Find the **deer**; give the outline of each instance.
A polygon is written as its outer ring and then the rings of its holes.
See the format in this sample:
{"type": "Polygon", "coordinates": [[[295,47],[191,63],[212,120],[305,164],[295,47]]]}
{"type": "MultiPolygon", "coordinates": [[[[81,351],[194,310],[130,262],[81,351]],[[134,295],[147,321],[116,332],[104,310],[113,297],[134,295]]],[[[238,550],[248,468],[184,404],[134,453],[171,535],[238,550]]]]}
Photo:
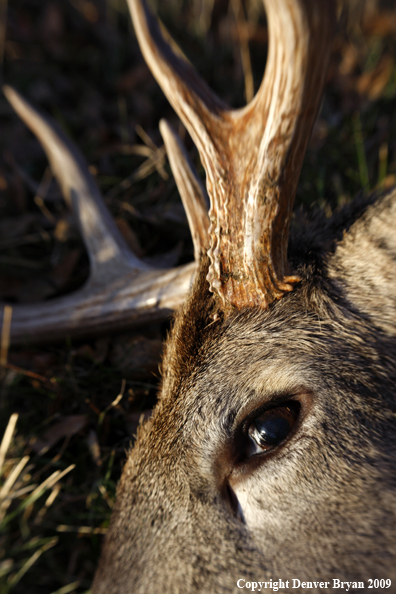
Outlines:
{"type": "Polygon", "coordinates": [[[333,0],[264,0],[269,32],[268,58],[263,81],[254,99],[245,107],[232,110],[208,88],[161,28],[144,0],[127,0],[143,56],[198,149],[205,170],[210,209],[207,213],[206,193],[175,131],[163,120],[160,127],[192,231],[196,262],[166,272],[151,269],[127,250],[109,216],[79,152],[54,123],[31,107],[13,88],[4,89],[14,108],[42,142],[65,196],[77,214],[90,257],[91,278],[79,292],[52,301],[39,316],[26,306],[15,306],[10,332],[14,344],[32,335],[39,341],[58,336],[66,329],[76,334],[107,330],[160,317],[179,306],[163,353],[161,390],[152,416],[141,424],[122,473],[112,517],[92,587],[92,594],[188,593],[235,593],[245,590],[325,592],[334,589],[396,592],[396,285],[396,190],[391,190],[355,200],[328,219],[321,217],[289,232],[294,198],[305,150],[320,105],[336,22],[336,8],[333,0]]]}

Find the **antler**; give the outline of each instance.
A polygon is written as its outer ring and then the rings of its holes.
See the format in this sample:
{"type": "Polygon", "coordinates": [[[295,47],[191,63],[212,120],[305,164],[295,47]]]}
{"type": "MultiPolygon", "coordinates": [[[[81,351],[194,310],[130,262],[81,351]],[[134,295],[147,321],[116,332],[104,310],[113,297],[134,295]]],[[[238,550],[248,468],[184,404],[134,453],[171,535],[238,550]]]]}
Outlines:
{"type": "Polygon", "coordinates": [[[199,261],[202,252],[207,250],[209,246],[209,222],[208,211],[209,203],[206,192],[198,175],[187,153],[183,144],[177,134],[165,119],[162,119],[159,126],[165,144],[171,168],[179,190],[189,223],[193,239],[195,260],[199,261]]]}
{"type": "Polygon", "coordinates": [[[213,93],[181,55],[175,53],[163,37],[157,21],[149,11],[144,0],[128,0],[141,50],[154,75],[195,142],[207,175],[207,187],[211,202],[209,235],[211,244],[208,252],[211,262],[208,278],[212,290],[220,296],[224,306],[229,304],[239,308],[249,305],[265,307],[292,289],[299,278],[291,273],[287,260],[288,233],[294,197],[306,147],[319,106],[326,73],[335,21],[335,8],[332,0],[264,0],[269,28],[269,42],[267,66],[260,90],[245,108],[232,110],[213,93]]]}
{"type": "MultiPolygon", "coordinates": [[[[96,185],[79,151],[64,134],[57,124],[37,111],[12,88],[4,86],[4,93],[18,114],[39,139],[45,151],[68,204],[76,215],[89,256],[90,264],[90,277],[82,288],[69,295],[33,305],[13,305],[11,332],[11,343],[16,344],[28,340],[36,342],[62,338],[66,335],[84,335],[107,331],[165,318],[174,309],[182,303],[189,290],[196,263],[165,271],[153,269],[130,252],[107,210],[96,185]]],[[[180,189],[193,233],[195,253],[199,252],[198,242],[205,237],[205,193],[197,181],[197,175],[186,153],[169,125],[164,120],[162,128],[171,164],[177,162],[176,182],[180,178],[185,180],[180,189]]],[[[2,324],[2,313],[0,313],[0,329],[2,324]]]]}

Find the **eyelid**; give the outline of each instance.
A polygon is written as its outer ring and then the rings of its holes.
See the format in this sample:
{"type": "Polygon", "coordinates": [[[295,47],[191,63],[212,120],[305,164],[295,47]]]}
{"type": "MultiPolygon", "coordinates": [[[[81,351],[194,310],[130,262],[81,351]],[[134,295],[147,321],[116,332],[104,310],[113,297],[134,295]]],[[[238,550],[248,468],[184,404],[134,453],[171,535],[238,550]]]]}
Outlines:
{"type": "Polygon", "coordinates": [[[246,414],[244,419],[242,423],[242,430],[246,433],[250,425],[255,419],[259,418],[263,415],[272,411],[289,405],[294,406],[294,402],[300,409],[298,414],[300,414],[302,406],[305,403],[300,399],[299,394],[294,395],[286,394],[277,396],[258,407],[253,408],[246,414]]]}

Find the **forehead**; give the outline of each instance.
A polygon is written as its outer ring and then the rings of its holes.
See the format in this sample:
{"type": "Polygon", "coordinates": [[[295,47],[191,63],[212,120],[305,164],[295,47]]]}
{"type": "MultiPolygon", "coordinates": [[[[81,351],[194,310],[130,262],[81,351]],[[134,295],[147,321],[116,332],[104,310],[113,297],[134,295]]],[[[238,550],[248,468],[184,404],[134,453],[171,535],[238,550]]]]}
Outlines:
{"type": "Polygon", "coordinates": [[[217,328],[202,345],[192,372],[185,376],[179,387],[184,399],[188,398],[203,410],[215,406],[221,409],[232,402],[237,408],[242,407],[247,400],[264,400],[290,394],[296,394],[300,390],[331,389],[336,392],[372,385],[373,366],[378,357],[378,335],[366,324],[362,324],[346,311],[340,310],[327,315],[315,311],[306,299],[296,294],[289,299],[285,298],[268,311],[252,310],[239,313],[220,323],[217,328]]]}
{"type": "MultiPolygon", "coordinates": [[[[309,381],[310,356],[323,349],[326,342],[323,319],[320,324],[316,315],[310,314],[304,307],[302,315],[296,303],[293,307],[277,307],[270,311],[254,310],[242,312],[218,323],[207,337],[197,336],[196,341],[202,341],[196,348],[194,364],[187,368],[177,384],[171,381],[164,385],[164,391],[161,398],[163,404],[174,405],[183,413],[187,424],[195,411],[202,415],[208,410],[220,412],[224,408],[231,405],[239,409],[246,400],[255,400],[257,395],[261,399],[294,392],[302,386],[304,374],[309,381]]],[[[186,358],[192,353],[183,353],[186,358]]]]}
{"type": "Polygon", "coordinates": [[[288,374],[287,364],[292,367],[306,361],[307,357],[328,348],[332,330],[330,320],[320,320],[318,316],[294,300],[291,304],[281,304],[269,311],[255,310],[242,312],[229,319],[205,345],[201,373],[215,377],[222,374],[225,381],[232,383],[245,378],[253,386],[258,378],[254,373],[260,370],[260,374],[275,376],[288,374]]]}
{"type": "MultiPolygon", "coordinates": [[[[174,453],[186,461],[187,466],[199,464],[205,476],[209,476],[220,452],[225,451],[248,418],[263,407],[273,407],[292,398],[306,404],[310,412],[305,428],[320,427],[324,419],[327,424],[337,425],[338,434],[349,435],[351,428],[346,426],[346,419],[360,403],[371,410],[373,394],[390,388],[383,383],[379,385],[375,362],[378,358],[378,334],[366,324],[362,324],[346,310],[315,310],[303,293],[296,292],[284,298],[269,310],[247,310],[216,321],[210,316],[196,323],[192,317],[188,317],[188,329],[199,327],[204,330],[193,335],[189,347],[184,349],[186,339],[183,328],[179,327],[176,342],[172,343],[178,353],[178,364],[183,370],[175,380],[171,369],[165,371],[164,389],[153,418],[156,435],[160,435],[157,445],[162,452],[174,453]],[[183,368],[182,357],[190,360],[183,368]]],[[[378,415],[373,408],[373,418],[378,415]]]]}

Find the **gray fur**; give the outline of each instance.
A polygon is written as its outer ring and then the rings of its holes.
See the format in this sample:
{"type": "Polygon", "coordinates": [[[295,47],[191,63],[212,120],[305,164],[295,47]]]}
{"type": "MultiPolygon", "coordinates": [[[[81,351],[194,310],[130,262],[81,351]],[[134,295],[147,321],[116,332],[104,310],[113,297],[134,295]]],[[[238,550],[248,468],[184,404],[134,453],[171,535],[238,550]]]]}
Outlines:
{"type": "Polygon", "coordinates": [[[251,309],[224,318],[206,284],[206,259],[188,303],[178,315],[166,348],[160,399],[151,419],[139,428],[137,441],[127,461],[118,491],[117,501],[92,594],[209,593],[244,592],[237,587],[237,579],[260,581],[280,579],[366,581],[371,578],[393,579],[389,593],[396,590],[396,190],[383,196],[353,203],[329,221],[315,222],[291,238],[289,258],[303,280],[297,288],[267,310],[251,309]],[[295,434],[272,454],[243,461],[238,447],[244,419],[264,404],[282,396],[300,399],[302,407],[295,434]],[[243,513],[244,521],[231,510],[223,487],[229,480],[243,513]]]}

